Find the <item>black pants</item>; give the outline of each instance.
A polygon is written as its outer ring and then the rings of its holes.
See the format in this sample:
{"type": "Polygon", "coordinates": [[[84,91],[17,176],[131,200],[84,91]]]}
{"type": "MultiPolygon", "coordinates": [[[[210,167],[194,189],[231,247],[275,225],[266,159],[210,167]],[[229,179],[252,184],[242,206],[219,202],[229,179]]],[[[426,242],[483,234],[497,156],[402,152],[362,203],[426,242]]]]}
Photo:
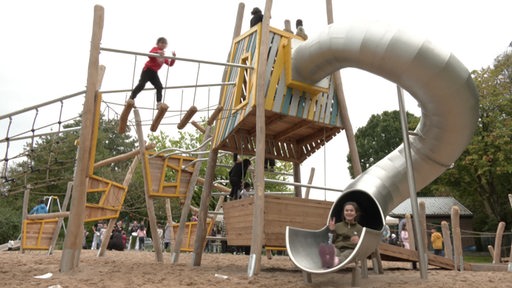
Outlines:
{"type": "Polygon", "coordinates": [[[162,100],[162,94],[163,86],[158,75],[158,72],[148,68],[142,71],[139,82],[135,88],[133,90],[131,94],[130,99],[135,99],[140,92],[144,89],[147,82],[149,82],[153,85],[156,90],[156,94],[157,102],[161,102],[162,100]]]}
{"type": "Polygon", "coordinates": [[[231,199],[238,199],[239,197],[239,192],[241,189],[242,182],[241,179],[235,177],[231,177],[229,181],[231,186],[232,186],[230,194],[231,199]]]}

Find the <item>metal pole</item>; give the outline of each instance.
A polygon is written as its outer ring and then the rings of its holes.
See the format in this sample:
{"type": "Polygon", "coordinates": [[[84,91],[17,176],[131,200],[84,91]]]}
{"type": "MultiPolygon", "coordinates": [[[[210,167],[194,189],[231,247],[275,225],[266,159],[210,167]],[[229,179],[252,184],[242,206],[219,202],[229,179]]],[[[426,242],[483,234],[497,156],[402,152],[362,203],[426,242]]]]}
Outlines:
{"type": "Polygon", "coordinates": [[[282,184],[292,186],[296,186],[309,188],[316,189],[332,191],[337,192],[343,192],[343,190],[342,189],[332,188],[320,186],[313,185],[300,183],[296,182],[291,182],[280,180],[269,179],[265,179],[263,180],[267,183],[282,184]]]}
{"type": "MultiPolygon", "coordinates": [[[[219,87],[235,85],[237,83],[233,82],[224,82],[220,83],[202,84],[192,85],[188,85],[168,86],[162,88],[164,89],[181,89],[194,88],[215,87],[219,87]]],[[[101,91],[102,94],[121,93],[127,92],[131,92],[133,90],[131,89],[118,89],[116,90],[111,90],[101,91]]],[[[146,88],[142,90],[144,91],[148,91],[157,90],[154,88],[146,88]]]]}
{"type": "Polygon", "coordinates": [[[397,85],[398,98],[403,140],[407,172],[407,176],[410,195],[411,206],[412,208],[415,239],[417,249],[419,256],[420,271],[421,279],[427,279],[427,259],[423,243],[425,240],[422,233],[419,218],[419,211],[416,192],[416,187],[412,162],[410,146],[408,135],[408,128],[407,117],[404,102],[402,88],[397,85]]]}
{"type": "Polygon", "coordinates": [[[100,48],[100,50],[105,51],[119,53],[135,55],[152,57],[168,59],[173,59],[179,61],[199,63],[215,65],[231,67],[236,67],[240,68],[253,69],[253,67],[252,66],[233,63],[226,63],[210,61],[193,59],[189,58],[185,58],[172,56],[162,56],[158,54],[148,53],[146,53],[131,51],[117,49],[107,48],[103,47],[105,48],[100,48]]]}

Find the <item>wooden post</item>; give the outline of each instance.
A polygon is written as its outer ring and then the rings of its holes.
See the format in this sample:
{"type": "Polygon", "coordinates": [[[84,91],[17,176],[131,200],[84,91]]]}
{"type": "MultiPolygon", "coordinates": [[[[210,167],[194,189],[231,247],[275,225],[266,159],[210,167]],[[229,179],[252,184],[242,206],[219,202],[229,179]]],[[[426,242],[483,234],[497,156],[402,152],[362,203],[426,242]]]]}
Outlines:
{"type": "MultiPolygon", "coordinates": [[[[104,255],[110,239],[110,236],[112,232],[116,219],[110,219],[105,233],[104,234],[100,248],[97,255],[99,257],[105,256],[104,255]]],[[[133,160],[127,172],[124,180],[122,185],[124,186],[128,186],[131,182],[133,175],[140,160],[140,156],[136,154],[136,156],[133,160]]]]}
{"type": "Polygon", "coordinates": [[[284,27],[285,25],[284,31],[288,32],[293,34],[293,30],[291,29],[291,25],[290,20],[286,19],[284,22],[284,27]]]}
{"type": "Polygon", "coordinates": [[[421,244],[423,245],[424,249],[424,251],[428,251],[428,244],[426,218],[426,210],[425,203],[422,199],[422,201],[419,201],[419,216],[420,224],[422,228],[423,233],[423,237],[419,237],[417,238],[423,240],[421,244]]]}
{"type": "Polygon", "coordinates": [[[416,250],[416,246],[414,234],[414,227],[412,219],[410,214],[406,214],[405,216],[408,234],[409,243],[411,250],[416,250]]]}
{"type": "MultiPolygon", "coordinates": [[[[24,191],[24,194],[22,206],[22,216],[21,223],[22,223],[21,228],[21,232],[23,235],[23,222],[26,218],[28,214],[28,209],[29,209],[28,205],[29,201],[31,186],[29,183],[24,191]]],[[[20,252],[23,253],[24,253],[23,245],[20,245],[20,252]]]]}
{"type": "MultiPolygon", "coordinates": [[[[63,224],[63,218],[59,218],[56,229],[53,234],[51,243],[48,251],[48,255],[52,255],[57,241],[60,233],[60,230],[63,224]]],[[[64,212],[68,210],[68,206],[73,187],[73,182],[68,182],[67,187],[66,193],[63,201],[62,210],[64,212]]]]}
{"type": "MultiPolygon", "coordinates": [[[[293,178],[295,183],[301,183],[301,174],[300,163],[293,163],[293,178]]],[[[302,189],[300,186],[296,185],[295,187],[294,185],[295,197],[301,198],[302,196],[302,189]]]]}
{"type": "Polygon", "coordinates": [[[501,249],[503,234],[506,225],[505,222],[499,222],[495,238],[494,250],[493,263],[493,264],[497,264],[501,263],[501,249]]]}
{"type": "MultiPolygon", "coordinates": [[[[165,201],[166,212],[167,220],[167,225],[171,228],[169,229],[170,233],[170,239],[174,239],[175,238],[174,235],[173,222],[174,224],[172,217],[172,209],[171,202],[169,198],[166,198],[165,201]]],[[[172,245],[170,245],[169,247],[171,254],[174,251],[172,245]]],[[[164,231],[164,236],[165,234],[165,229],[164,231]]]]}
{"type": "Polygon", "coordinates": [[[88,69],[87,87],[84,105],[82,115],[82,121],[80,133],[80,144],[78,150],[77,164],[76,165],[77,169],[74,181],[73,197],[72,197],[70,210],[71,212],[68,223],[68,230],[65,239],[61,258],[60,267],[60,272],[68,272],[73,270],[78,267],[79,263],[83,237],[83,224],[85,217],[85,212],[87,181],[90,157],[90,145],[93,132],[94,121],[95,99],[97,97],[99,62],[99,55],[104,19],[104,8],[99,5],[95,5],[94,10],[93,33],[92,31],[90,54],[88,69]]]}
{"type": "MultiPolygon", "coordinates": [[[[151,187],[147,178],[148,173],[147,172],[148,167],[146,167],[144,158],[145,156],[145,143],[142,129],[141,120],[140,114],[137,108],[134,111],[136,130],[139,144],[140,154],[140,158],[142,169],[142,173],[144,177],[144,183],[145,197],[148,215],[149,222],[152,236],[152,239],[156,239],[155,236],[158,236],[157,229],[157,223],[154,208],[154,204],[153,200],[150,196],[151,187]]],[[[156,262],[163,262],[163,258],[162,249],[161,245],[153,245],[155,252],[156,262]]]]}
{"type": "MultiPolygon", "coordinates": [[[[181,216],[177,233],[174,243],[174,248],[171,255],[171,263],[175,264],[179,262],[180,251],[185,231],[185,226],[190,209],[194,192],[199,175],[201,164],[199,161],[194,167],[189,184],[184,204],[182,210],[181,216]]],[[[204,139],[209,138],[211,133],[211,126],[207,126],[206,131],[205,129],[204,139]]],[[[208,145],[204,145],[204,146],[200,148],[200,151],[205,151],[208,149],[208,145]]],[[[205,209],[208,211],[208,204],[205,209]]],[[[212,168],[215,169],[215,164],[212,168]]],[[[205,190],[203,189],[203,195],[205,190]]],[[[205,237],[207,236],[205,232],[205,237]]],[[[213,178],[210,180],[213,181],[213,178]]]]}
{"type": "Polygon", "coordinates": [[[492,258],[492,263],[495,264],[495,260],[494,258],[495,254],[494,247],[491,245],[486,246],[488,247],[488,250],[492,258]]]}
{"type": "Polygon", "coordinates": [[[451,210],[451,215],[452,233],[453,237],[454,259],[454,270],[458,270],[461,263],[462,251],[461,237],[460,226],[460,211],[459,207],[455,206],[453,206],[451,210]]]}
{"type": "MultiPolygon", "coordinates": [[[[509,259],[509,263],[512,263],[512,243],[511,245],[509,259]]],[[[512,206],[512,194],[508,194],[509,204],[510,202],[511,208],[512,206]]],[[[510,272],[510,269],[509,270],[510,272]]]]}
{"type": "MultiPolygon", "coordinates": [[[[311,167],[310,174],[307,184],[310,185],[311,185],[315,174],[315,168],[313,167],[311,167]]],[[[305,199],[309,199],[310,192],[311,188],[309,187],[307,187],[305,193],[305,199]]]]}
{"type": "MultiPolygon", "coordinates": [[[[354,135],[353,130],[349,116],[344,94],[340,72],[336,71],[333,75],[336,94],[340,111],[340,115],[342,120],[343,127],[346,135],[350,153],[354,176],[359,176],[362,172],[360,161],[354,135]]],[[[334,22],[333,15],[332,0],[326,0],[327,20],[328,24],[332,24],[334,22]]]]}
{"type": "Polygon", "coordinates": [[[453,260],[453,252],[451,239],[451,235],[448,223],[446,221],[442,221],[441,223],[443,238],[444,245],[445,257],[450,259],[453,260]]]}
{"type": "MultiPolygon", "coordinates": [[[[209,202],[211,197],[211,193],[215,171],[216,164],[218,155],[218,150],[214,149],[209,155],[207,169],[205,177],[205,181],[201,197],[200,206],[200,210],[198,216],[198,221],[195,241],[194,244],[194,251],[192,257],[192,266],[200,266],[201,264],[203,249],[203,245],[207,235],[207,223],[209,202]]],[[[180,247],[175,248],[174,255],[178,252],[180,247]]],[[[181,220],[180,223],[181,226],[181,220]]]]}
{"type": "Polygon", "coordinates": [[[266,0],[263,20],[261,24],[261,33],[258,60],[256,82],[256,136],[255,185],[255,190],[253,212],[252,237],[250,256],[248,271],[248,277],[259,274],[261,267],[261,251],[263,242],[264,226],[264,169],[265,147],[266,134],[265,113],[265,90],[266,84],[265,80],[267,57],[269,46],[269,40],[270,34],[269,23],[271,16],[272,0],[266,0]]]}

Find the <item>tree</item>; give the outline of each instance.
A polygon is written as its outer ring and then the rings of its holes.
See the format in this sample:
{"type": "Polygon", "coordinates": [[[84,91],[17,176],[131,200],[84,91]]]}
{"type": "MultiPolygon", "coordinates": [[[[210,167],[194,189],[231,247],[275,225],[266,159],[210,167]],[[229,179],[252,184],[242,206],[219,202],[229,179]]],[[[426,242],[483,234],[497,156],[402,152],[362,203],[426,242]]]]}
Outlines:
{"type": "MultiPolygon", "coordinates": [[[[17,223],[15,229],[9,230],[11,234],[8,239],[15,239],[21,228],[21,221],[23,192],[30,186],[29,210],[39,199],[50,195],[59,197],[61,204],[66,191],[68,182],[73,180],[73,176],[77,149],[75,142],[79,137],[79,132],[76,130],[63,133],[40,137],[26,143],[24,147],[25,160],[14,163],[8,167],[8,180],[2,183],[2,192],[7,198],[0,200],[0,207],[3,217],[13,217],[5,220],[12,227],[11,223],[17,223]]],[[[96,150],[96,161],[102,160],[111,157],[131,151],[135,148],[135,142],[129,134],[117,134],[118,119],[104,119],[103,114],[100,119],[100,126],[96,150]]],[[[96,170],[94,174],[118,182],[122,182],[130,163],[126,161],[107,166],[96,170]]],[[[64,125],[65,129],[82,126],[79,118],[72,123],[64,125]]]]}
{"type": "Polygon", "coordinates": [[[506,53],[497,57],[493,67],[488,67],[472,72],[472,76],[480,95],[480,111],[477,128],[471,143],[456,162],[454,168],[448,171],[432,184],[434,191],[449,191],[475,214],[475,229],[486,231],[495,231],[498,221],[504,221],[508,223],[512,222],[512,213],[507,194],[512,192],[512,145],[511,141],[512,137],[512,87],[512,54],[506,53]]]}
{"type": "MultiPolygon", "coordinates": [[[[400,115],[398,110],[393,111],[385,111],[380,114],[371,116],[366,125],[360,128],[356,132],[355,137],[361,164],[362,171],[366,170],[394,150],[403,143],[400,120],[400,115]]],[[[414,130],[419,122],[419,118],[411,113],[407,113],[409,130],[414,130]]],[[[349,164],[349,171],[352,177],[354,176],[350,153],[347,156],[347,160],[349,164]]]]}

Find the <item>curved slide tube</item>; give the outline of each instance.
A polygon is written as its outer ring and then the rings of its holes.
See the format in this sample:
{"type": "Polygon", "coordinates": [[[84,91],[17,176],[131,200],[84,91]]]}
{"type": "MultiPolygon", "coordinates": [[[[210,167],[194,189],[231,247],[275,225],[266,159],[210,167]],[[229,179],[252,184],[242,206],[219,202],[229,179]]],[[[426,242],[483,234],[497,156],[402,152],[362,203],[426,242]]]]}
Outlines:
{"type": "MultiPolygon", "coordinates": [[[[347,26],[331,25],[322,33],[297,46],[292,53],[292,76],[294,80],[313,84],[336,71],[346,67],[353,67],[368,71],[396,83],[408,91],[418,102],[421,109],[421,120],[410,140],[411,152],[416,186],[419,191],[440,175],[458,158],[472,138],[478,120],[478,94],[468,70],[454,55],[436,49],[429,41],[399,29],[393,28],[378,23],[347,26]]],[[[402,145],[363,173],[347,186],[345,190],[331,208],[330,216],[338,218],[342,215],[342,205],[348,201],[356,201],[361,209],[360,224],[365,227],[360,241],[351,257],[336,267],[328,269],[322,268],[318,250],[319,245],[328,239],[328,218],[323,229],[315,231],[287,227],[286,236],[287,249],[291,259],[299,268],[312,273],[326,273],[336,271],[355,258],[365,258],[377,248],[385,221],[384,216],[409,197],[406,166],[402,145]]]]}

